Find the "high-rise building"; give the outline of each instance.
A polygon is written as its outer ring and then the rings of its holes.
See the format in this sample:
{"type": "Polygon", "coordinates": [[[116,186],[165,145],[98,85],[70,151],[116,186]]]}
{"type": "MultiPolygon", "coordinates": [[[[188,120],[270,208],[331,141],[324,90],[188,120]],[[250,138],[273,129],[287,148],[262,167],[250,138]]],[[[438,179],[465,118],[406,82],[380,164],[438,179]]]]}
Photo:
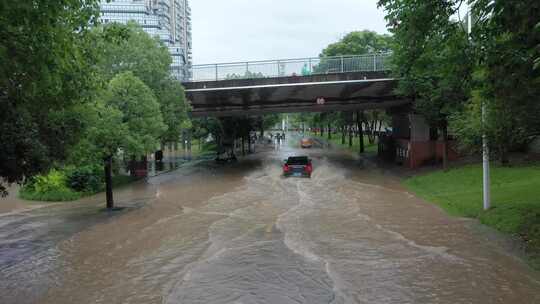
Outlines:
{"type": "Polygon", "coordinates": [[[185,80],[190,77],[190,73],[189,66],[191,65],[192,55],[191,16],[191,10],[189,6],[188,0],[109,0],[109,2],[102,0],[100,5],[101,11],[100,22],[107,23],[116,22],[125,24],[130,21],[135,21],[148,33],[153,36],[158,36],[168,47],[173,60],[171,67],[171,73],[176,79],[185,80]]]}

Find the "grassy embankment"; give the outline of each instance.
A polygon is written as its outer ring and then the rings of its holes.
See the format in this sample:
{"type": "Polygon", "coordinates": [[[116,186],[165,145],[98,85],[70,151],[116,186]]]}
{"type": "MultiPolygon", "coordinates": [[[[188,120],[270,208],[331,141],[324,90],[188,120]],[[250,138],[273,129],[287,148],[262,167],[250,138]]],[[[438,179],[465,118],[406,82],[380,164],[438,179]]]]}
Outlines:
{"type": "Polygon", "coordinates": [[[491,184],[492,208],[488,211],[482,211],[482,170],[481,165],[471,165],[453,169],[447,172],[439,171],[409,178],[403,183],[407,188],[421,197],[440,206],[452,215],[476,218],[482,223],[501,231],[519,236],[525,243],[525,250],[531,258],[531,265],[540,270],[540,163],[511,167],[491,167],[491,184]]]}
{"type": "MultiPolygon", "coordinates": [[[[349,145],[349,138],[347,134],[345,144],[342,144],[342,138],[341,133],[332,134],[332,137],[329,141],[326,132],[323,137],[313,132],[309,132],[308,134],[313,137],[319,139],[329,142],[334,146],[355,151],[359,151],[360,144],[358,136],[353,138],[353,144],[351,148],[349,145]]],[[[378,145],[376,139],[373,144],[370,144],[367,135],[364,135],[364,144],[365,152],[372,152],[376,153],[378,150],[378,145]]]]}

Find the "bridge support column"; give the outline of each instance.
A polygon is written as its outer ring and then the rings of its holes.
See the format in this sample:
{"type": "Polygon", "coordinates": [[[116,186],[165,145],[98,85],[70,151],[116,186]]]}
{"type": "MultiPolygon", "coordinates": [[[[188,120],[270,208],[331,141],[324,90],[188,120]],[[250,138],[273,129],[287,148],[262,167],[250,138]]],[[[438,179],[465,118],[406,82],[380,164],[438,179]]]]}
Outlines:
{"type": "Polygon", "coordinates": [[[397,163],[401,163],[410,168],[417,168],[427,161],[434,159],[436,156],[436,147],[435,142],[430,140],[430,127],[423,116],[415,114],[397,113],[392,115],[392,135],[395,146],[395,155],[397,163]]]}
{"type": "Polygon", "coordinates": [[[365,153],[364,140],[363,124],[362,122],[363,112],[356,111],[356,122],[358,130],[359,140],[359,153],[365,153]]]}
{"type": "Polygon", "coordinates": [[[434,142],[430,140],[430,127],[427,123],[424,117],[416,114],[409,114],[410,126],[410,131],[409,156],[409,168],[416,168],[422,165],[426,161],[430,160],[434,158],[436,154],[434,142]]]}

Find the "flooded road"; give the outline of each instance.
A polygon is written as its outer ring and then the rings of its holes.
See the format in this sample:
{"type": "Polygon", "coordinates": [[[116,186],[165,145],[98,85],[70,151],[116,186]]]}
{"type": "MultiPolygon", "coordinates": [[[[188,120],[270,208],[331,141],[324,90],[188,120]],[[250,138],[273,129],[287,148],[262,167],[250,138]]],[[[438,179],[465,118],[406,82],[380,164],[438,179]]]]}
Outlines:
{"type": "Polygon", "coordinates": [[[99,196],[75,203],[58,205],[0,215],[0,303],[314,303],[540,303],[540,277],[496,242],[473,221],[450,217],[436,207],[420,200],[402,189],[398,179],[345,152],[325,149],[300,150],[293,145],[256,154],[234,165],[219,167],[209,164],[194,165],[123,189],[116,193],[118,204],[129,209],[113,215],[100,211],[103,198],[99,196]],[[311,179],[282,178],[280,164],[285,157],[306,152],[313,158],[314,171],[311,179]]]}

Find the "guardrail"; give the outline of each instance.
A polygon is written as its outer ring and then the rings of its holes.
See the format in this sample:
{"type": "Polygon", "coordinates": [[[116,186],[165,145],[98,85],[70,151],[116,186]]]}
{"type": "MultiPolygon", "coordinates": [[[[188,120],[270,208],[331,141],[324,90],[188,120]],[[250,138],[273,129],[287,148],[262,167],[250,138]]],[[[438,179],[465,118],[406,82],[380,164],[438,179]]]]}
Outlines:
{"type": "Polygon", "coordinates": [[[190,82],[227,80],[232,79],[248,79],[314,75],[323,74],[354,72],[385,71],[389,70],[389,65],[390,53],[378,53],[376,54],[345,56],[292,59],[242,62],[211,64],[194,65],[189,68],[191,72],[190,82]]]}

